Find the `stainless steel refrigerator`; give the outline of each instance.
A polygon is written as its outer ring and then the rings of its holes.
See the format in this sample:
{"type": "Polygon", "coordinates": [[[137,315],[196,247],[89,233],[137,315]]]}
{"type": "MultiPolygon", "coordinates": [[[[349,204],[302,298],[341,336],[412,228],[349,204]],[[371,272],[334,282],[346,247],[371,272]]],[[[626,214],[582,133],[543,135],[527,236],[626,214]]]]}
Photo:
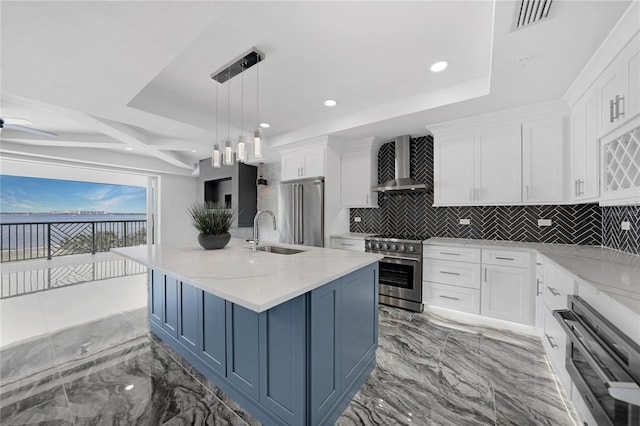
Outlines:
{"type": "Polygon", "coordinates": [[[324,181],[321,177],[311,179],[281,182],[279,196],[279,209],[280,215],[278,224],[280,239],[282,243],[307,245],[311,246],[324,247],[324,181]]]}

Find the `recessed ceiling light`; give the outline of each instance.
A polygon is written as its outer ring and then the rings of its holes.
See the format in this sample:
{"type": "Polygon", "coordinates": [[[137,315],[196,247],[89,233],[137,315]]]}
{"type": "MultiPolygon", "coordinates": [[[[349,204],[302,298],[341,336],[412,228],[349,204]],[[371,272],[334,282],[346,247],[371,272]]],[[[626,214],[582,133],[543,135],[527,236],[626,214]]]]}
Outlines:
{"type": "Polygon", "coordinates": [[[269,128],[270,126],[270,124],[268,123],[260,123],[260,127],[265,128],[269,128]]]}
{"type": "Polygon", "coordinates": [[[439,61],[431,65],[430,70],[433,72],[438,72],[442,71],[448,67],[448,62],[446,61],[439,61]]]}
{"type": "Polygon", "coordinates": [[[125,147],[125,151],[126,150],[130,151],[134,149],[131,147],[125,147]]]}
{"type": "Polygon", "coordinates": [[[324,102],[324,105],[328,107],[332,107],[337,105],[337,101],[332,99],[329,99],[324,102]]]}
{"type": "Polygon", "coordinates": [[[134,388],[134,385],[132,384],[130,384],[126,386],[125,389],[126,390],[128,391],[134,388]]]}
{"type": "Polygon", "coordinates": [[[196,150],[191,150],[192,153],[196,153],[198,151],[196,150]]]}

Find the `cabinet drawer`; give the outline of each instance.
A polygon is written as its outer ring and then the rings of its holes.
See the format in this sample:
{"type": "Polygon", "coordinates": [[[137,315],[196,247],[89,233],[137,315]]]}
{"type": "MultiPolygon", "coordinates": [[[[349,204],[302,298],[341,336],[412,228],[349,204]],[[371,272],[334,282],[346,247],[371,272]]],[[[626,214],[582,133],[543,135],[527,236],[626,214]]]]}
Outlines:
{"type": "Polygon", "coordinates": [[[471,263],[429,259],[425,259],[423,265],[423,280],[437,283],[453,285],[470,288],[480,289],[480,265],[471,263]]]}
{"type": "Polygon", "coordinates": [[[465,262],[479,263],[481,258],[480,255],[481,250],[476,248],[469,248],[445,246],[435,246],[425,245],[423,248],[423,257],[426,258],[444,260],[449,260],[465,262]]]}
{"type": "Polygon", "coordinates": [[[553,368],[559,376],[568,375],[565,365],[566,345],[566,335],[564,331],[549,309],[544,309],[544,326],[542,338],[542,342],[546,353],[548,356],[553,368]]]}
{"type": "Polygon", "coordinates": [[[546,269],[546,275],[545,279],[540,287],[543,291],[544,302],[550,310],[564,309],[568,307],[567,296],[574,293],[574,278],[551,262],[547,262],[546,269]]]}
{"type": "Polygon", "coordinates": [[[483,264],[527,268],[529,267],[530,257],[530,253],[528,252],[507,251],[503,250],[487,249],[482,249],[482,260],[483,264]]]}
{"type": "Polygon", "coordinates": [[[464,312],[475,314],[480,314],[480,290],[429,282],[425,281],[423,287],[424,294],[426,295],[426,303],[430,305],[438,306],[464,312]]]}
{"type": "Polygon", "coordinates": [[[364,239],[354,239],[338,238],[332,237],[330,240],[330,244],[331,248],[347,250],[356,251],[365,251],[365,244],[364,239]]]}

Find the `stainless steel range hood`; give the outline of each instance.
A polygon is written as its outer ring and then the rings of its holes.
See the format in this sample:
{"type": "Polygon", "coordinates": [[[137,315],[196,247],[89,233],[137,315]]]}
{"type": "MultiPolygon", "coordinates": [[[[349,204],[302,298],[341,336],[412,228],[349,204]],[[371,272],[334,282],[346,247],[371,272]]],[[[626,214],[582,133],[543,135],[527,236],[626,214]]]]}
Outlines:
{"type": "Polygon", "coordinates": [[[429,189],[425,183],[422,183],[410,178],[410,135],[395,137],[395,178],[372,188],[372,190],[377,192],[394,191],[428,191],[429,189]]]}

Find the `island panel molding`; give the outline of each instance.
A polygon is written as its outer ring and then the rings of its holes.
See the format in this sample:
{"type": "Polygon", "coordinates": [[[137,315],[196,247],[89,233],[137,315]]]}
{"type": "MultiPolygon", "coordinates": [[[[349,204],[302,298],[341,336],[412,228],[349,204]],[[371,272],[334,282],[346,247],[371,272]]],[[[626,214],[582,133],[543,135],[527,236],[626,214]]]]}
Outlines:
{"type": "Polygon", "coordinates": [[[150,271],[150,330],[201,373],[264,424],[307,425],[333,424],[375,367],[375,358],[378,341],[378,266],[376,262],[262,312],[255,312],[157,271],[150,271]],[[174,309],[177,313],[174,328],[164,327],[174,309]]]}

